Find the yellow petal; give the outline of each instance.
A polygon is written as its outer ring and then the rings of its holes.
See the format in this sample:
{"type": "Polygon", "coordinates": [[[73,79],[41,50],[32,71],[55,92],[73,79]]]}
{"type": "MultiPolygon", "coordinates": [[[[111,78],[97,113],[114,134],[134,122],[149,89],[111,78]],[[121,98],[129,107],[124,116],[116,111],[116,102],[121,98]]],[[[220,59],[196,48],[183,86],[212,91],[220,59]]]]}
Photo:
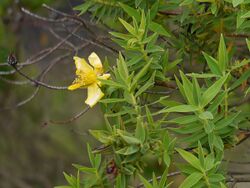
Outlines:
{"type": "Polygon", "coordinates": [[[101,90],[97,84],[98,83],[95,83],[91,85],[88,88],[88,96],[85,102],[87,104],[91,107],[93,107],[104,95],[104,94],[101,90]]]}
{"type": "Polygon", "coordinates": [[[72,59],[74,59],[76,67],[76,69],[84,72],[93,72],[93,68],[88,64],[84,58],[80,58],[76,56],[72,59]]]}
{"type": "Polygon", "coordinates": [[[102,74],[103,72],[103,67],[100,59],[95,52],[92,52],[88,58],[89,62],[94,68],[94,70],[95,70],[97,74],[102,74]]]}
{"type": "Polygon", "coordinates": [[[98,78],[106,80],[110,78],[110,74],[104,74],[100,76],[98,76],[98,78]]]}
{"type": "MultiPolygon", "coordinates": [[[[104,74],[100,76],[98,76],[98,79],[102,79],[105,80],[109,79],[111,75],[109,74],[104,74]]],[[[101,85],[101,81],[98,80],[97,82],[100,87],[101,85]]]]}
{"type": "Polygon", "coordinates": [[[80,88],[82,85],[79,83],[74,83],[73,81],[72,85],[68,86],[68,90],[74,90],[80,88]]]}
{"type": "Polygon", "coordinates": [[[74,57],[76,68],[76,73],[77,77],[73,83],[73,84],[77,83],[81,85],[78,87],[81,87],[86,86],[95,83],[97,80],[97,76],[95,72],[91,66],[86,62],[84,58],[80,58],[76,56],[74,57]]]}

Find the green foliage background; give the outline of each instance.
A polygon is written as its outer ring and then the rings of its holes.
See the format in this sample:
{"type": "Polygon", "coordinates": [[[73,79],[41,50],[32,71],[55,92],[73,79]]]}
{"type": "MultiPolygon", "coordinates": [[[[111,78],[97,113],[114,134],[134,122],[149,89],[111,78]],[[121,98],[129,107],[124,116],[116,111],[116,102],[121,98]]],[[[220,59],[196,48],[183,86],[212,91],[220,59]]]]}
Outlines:
{"type": "MultiPolygon", "coordinates": [[[[132,187],[140,184],[148,188],[170,187],[172,179],[168,180],[167,175],[173,169],[178,169],[185,179],[179,187],[225,187],[227,177],[221,161],[224,157],[224,150],[235,147],[239,141],[238,130],[247,131],[249,127],[249,102],[239,106],[235,103],[247,95],[247,88],[238,89],[250,77],[250,71],[246,68],[249,63],[249,41],[247,37],[249,33],[249,0],[229,0],[223,1],[211,0],[172,0],[168,1],[133,0],[87,0],[75,8],[80,14],[91,13],[93,21],[111,28],[110,36],[120,51],[115,66],[111,68],[111,63],[106,67],[112,75],[112,80],[102,80],[105,98],[100,101],[101,110],[104,114],[94,110],[73,126],[58,127],[48,126],[42,129],[43,121],[51,117],[65,117],[72,112],[64,109],[82,109],[82,93],[72,94],[48,92],[44,91],[32,102],[40,106],[30,104],[19,110],[0,113],[2,133],[0,140],[1,155],[0,160],[0,185],[7,188],[18,185],[41,187],[49,187],[62,183],[62,172],[67,171],[64,175],[69,185],[64,187],[78,188],[83,187],[132,187]],[[78,175],[70,175],[75,173],[69,165],[73,162],[78,175]],[[98,141],[99,149],[90,149],[96,142],[93,138],[98,141]],[[174,90],[163,88],[169,84],[174,84],[174,90]],[[177,159],[177,153],[185,162],[177,159]],[[87,142],[93,142],[87,146],[82,146],[87,142]],[[162,175],[158,180],[155,175],[162,175]],[[94,116],[97,121],[92,121],[94,116]],[[88,134],[87,128],[91,128],[88,134]],[[106,172],[111,169],[111,173],[106,172]]],[[[4,60],[11,49],[25,46],[17,42],[17,35],[10,26],[5,27],[3,18],[0,25],[1,60],[4,60]]],[[[1,83],[1,105],[9,105],[23,97],[30,88],[18,89],[1,83]]],[[[21,5],[37,11],[43,1],[21,1],[21,5]]],[[[2,18],[8,15],[6,7],[12,6],[12,1],[2,1],[0,12],[2,18]]],[[[68,75],[68,68],[66,67],[52,76],[68,75]]],[[[25,49],[20,56],[25,56],[25,49]]],[[[37,66],[32,71],[37,72],[37,66]]]]}

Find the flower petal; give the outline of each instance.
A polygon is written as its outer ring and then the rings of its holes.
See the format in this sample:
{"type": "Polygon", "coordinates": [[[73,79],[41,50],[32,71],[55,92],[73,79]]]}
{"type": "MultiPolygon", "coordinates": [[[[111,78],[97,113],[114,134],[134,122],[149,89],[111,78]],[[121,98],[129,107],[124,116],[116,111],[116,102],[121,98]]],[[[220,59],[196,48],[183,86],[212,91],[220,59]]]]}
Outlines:
{"type": "Polygon", "coordinates": [[[106,80],[110,78],[111,75],[109,74],[104,74],[100,76],[98,76],[98,78],[106,80]]]}
{"type": "MultiPolygon", "coordinates": [[[[101,79],[105,80],[109,79],[111,75],[109,74],[104,74],[100,76],[98,76],[98,79],[101,79]]],[[[100,87],[101,86],[101,82],[102,81],[98,80],[97,83],[100,87]]]]}
{"type": "Polygon", "coordinates": [[[79,88],[82,87],[82,84],[78,82],[73,82],[72,85],[68,86],[68,90],[74,90],[79,88]]]}
{"type": "Polygon", "coordinates": [[[91,85],[88,88],[88,96],[85,102],[87,104],[91,107],[93,107],[104,95],[104,94],[101,90],[97,84],[98,83],[95,83],[91,85]]]}
{"type": "Polygon", "coordinates": [[[102,74],[103,72],[103,68],[102,63],[100,59],[95,52],[92,52],[88,58],[89,62],[94,68],[94,70],[95,70],[97,74],[102,74]]]}
{"type": "Polygon", "coordinates": [[[76,68],[78,70],[85,72],[93,72],[93,68],[88,64],[84,58],[80,58],[76,56],[73,57],[75,58],[73,58],[75,62],[76,68]]]}

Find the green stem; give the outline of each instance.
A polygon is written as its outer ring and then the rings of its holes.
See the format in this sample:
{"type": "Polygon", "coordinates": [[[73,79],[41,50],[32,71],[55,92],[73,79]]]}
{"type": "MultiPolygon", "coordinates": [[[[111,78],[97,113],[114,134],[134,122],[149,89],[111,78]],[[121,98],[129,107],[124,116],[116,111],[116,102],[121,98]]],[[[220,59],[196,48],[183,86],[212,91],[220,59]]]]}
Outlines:
{"type": "Polygon", "coordinates": [[[205,181],[206,184],[208,188],[210,188],[211,187],[208,179],[204,170],[203,174],[205,181]]]}
{"type": "Polygon", "coordinates": [[[229,115],[228,114],[228,90],[227,92],[228,88],[226,83],[224,86],[224,88],[226,93],[225,96],[225,102],[224,100],[225,104],[225,116],[229,115]]]}

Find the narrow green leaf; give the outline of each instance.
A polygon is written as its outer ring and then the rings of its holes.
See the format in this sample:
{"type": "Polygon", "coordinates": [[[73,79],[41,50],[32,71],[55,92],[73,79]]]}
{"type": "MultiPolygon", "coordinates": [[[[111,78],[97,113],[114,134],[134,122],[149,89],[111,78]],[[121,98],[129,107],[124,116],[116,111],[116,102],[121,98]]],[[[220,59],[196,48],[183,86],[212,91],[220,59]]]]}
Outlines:
{"type": "Polygon", "coordinates": [[[201,102],[201,106],[204,107],[212,101],[219,92],[220,92],[221,88],[227,79],[228,75],[227,75],[225,76],[224,76],[218,80],[203,93],[201,102]]]}
{"type": "Polygon", "coordinates": [[[151,63],[152,63],[152,59],[148,61],[146,65],[142,68],[134,78],[133,81],[132,86],[132,88],[134,84],[135,86],[141,78],[145,75],[150,67],[151,63]]]}
{"type": "Polygon", "coordinates": [[[73,164],[73,166],[79,170],[79,171],[84,173],[95,174],[96,173],[96,169],[94,168],[85,167],[77,164],[73,164]]]}
{"type": "Polygon", "coordinates": [[[195,184],[199,182],[203,176],[203,174],[196,172],[194,173],[193,173],[186,178],[182,183],[179,188],[193,188],[191,187],[195,186],[195,184]]]}
{"type": "Polygon", "coordinates": [[[201,166],[200,162],[197,157],[195,157],[192,153],[179,148],[180,149],[176,149],[177,151],[182,157],[183,158],[191,165],[195,168],[199,170],[202,170],[202,166],[201,166]]]}
{"type": "Polygon", "coordinates": [[[110,99],[106,98],[108,99],[103,99],[98,102],[105,103],[112,103],[125,102],[125,99],[119,98],[108,98],[110,99]]]}
{"type": "Polygon", "coordinates": [[[191,123],[197,121],[198,119],[196,115],[185,115],[187,116],[183,116],[173,119],[169,120],[169,122],[170,122],[182,125],[183,123],[183,125],[191,123]]]}
{"type": "Polygon", "coordinates": [[[129,16],[133,17],[139,22],[140,21],[140,17],[141,17],[139,12],[135,9],[125,4],[121,3],[118,4],[122,7],[122,8],[129,16]]]}
{"type": "Polygon", "coordinates": [[[85,12],[95,3],[91,1],[87,1],[87,2],[75,7],[74,6],[74,10],[76,10],[80,11],[79,15],[81,15],[85,13],[85,12]]]}
{"type": "Polygon", "coordinates": [[[115,152],[122,155],[130,155],[136,153],[138,150],[139,152],[139,147],[134,145],[130,145],[132,146],[125,147],[115,152]]]}
{"type": "Polygon", "coordinates": [[[240,17],[245,19],[246,18],[250,18],[250,11],[248,11],[248,12],[242,15],[242,16],[240,17]]]}
{"type": "Polygon", "coordinates": [[[220,61],[218,61],[220,69],[223,72],[225,72],[227,67],[228,61],[228,54],[225,43],[223,35],[221,34],[219,47],[218,52],[218,60],[220,61]]]}
{"type": "Polygon", "coordinates": [[[213,141],[215,147],[219,149],[221,151],[223,151],[224,147],[224,144],[221,138],[220,137],[215,135],[214,137],[214,141],[213,139],[214,143],[213,141]]]}
{"type": "Polygon", "coordinates": [[[179,5],[182,6],[183,6],[191,4],[195,1],[193,0],[183,0],[183,2],[179,5]]]}
{"type": "Polygon", "coordinates": [[[136,93],[135,96],[136,98],[148,89],[152,87],[153,85],[154,87],[155,72],[154,72],[147,82],[141,87],[139,89],[136,93]]]}
{"type": "Polygon", "coordinates": [[[185,74],[188,76],[195,78],[210,78],[219,77],[219,75],[215,74],[204,73],[200,74],[194,73],[190,73],[192,74],[185,74]]]}
{"type": "Polygon", "coordinates": [[[153,188],[153,186],[149,183],[147,179],[146,179],[142,176],[139,174],[138,175],[141,181],[145,187],[146,188],[153,188]]]}
{"type": "Polygon", "coordinates": [[[160,113],[164,113],[175,112],[194,112],[199,110],[200,109],[196,106],[192,105],[178,105],[180,106],[176,106],[169,108],[161,110],[160,113]]]}
{"type": "Polygon", "coordinates": [[[124,20],[120,18],[119,19],[119,20],[129,33],[130,33],[135,36],[137,35],[137,34],[133,26],[124,20]]]}
{"type": "Polygon", "coordinates": [[[219,67],[218,62],[217,60],[207,54],[208,53],[203,52],[203,56],[204,56],[209,67],[212,73],[216,75],[222,75],[222,73],[219,67]]]}
{"type": "Polygon", "coordinates": [[[212,113],[208,111],[204,111],[206,112],[201,112],[203,113],[199,114],[199,118],[205,120],[209,120],[210,118],[210,120],[214,118],[212,113]]]}
{"type": "Polygon", "coordinates": [[[181,70],[180,73],[182,79],[183,87],[185,94],[185,98],[187,99],[188,103],[192,105],[196,105],[193,95],[193,85],[190,81],[184,74],[181,70]]]}
{"type": "Polygon", "coordinates": [[[248,46],[249,52],[250,50],[250,40],[246,38],[247,48],[248,46]]]}
{"type": "Polygon", "coordinates": [[[150,10],[150,17],[152,21],[156,16],[158,12],[159,4],[159,0],[156,0],[154,4],[152,6],[150,10]]]}
{"type": "Polygon", "coordinates": [[[92,166],[94,167],[95,166],[94,157],[94,153],[93,155],[92,150],[89,144],[87,144],[87,148],[88,156],[92,166]]]}
{"type": "Polygon", "coordinates": [[[161,25],[155,22],[151,21],[149,24],[149,29],[154,32],[160,35],[167,36],[165,37],[169,37],[171,36],[169,32],[161,25]]]}
{"type": "Polygon", "coordinates": [[[141,144],[141,141],[137,138],[129,136],[128,136],[121,134],[120,135],[124,140],[126,142],[129,144],[141,144]]]}
{"type": "Polygon", "coordinates": [[[232,0],[233,7],[235,7],[243,3],[245,1],[243,0],[232,0]]]}
{"type": "Polygon", "coordinates": [[[210,182],[214,183],[217,182],[222,182],[226,179],[225,178],[222,174],[212,174],[208,176],[210,182]]]}
{"type": "Polygon", "coordinates": [[[167,178],[168,176],[167,177],[168,173],[168,168],[166,168],[163,173],[161,179],[159,183],[159,188],[163,188],[164,186],[167,182],[167,178]]]}
{"type": "Polygon", "coordinates": [[[250,77],[250,69],[248,70],[241,75],[239,79],[238,79],[230,86],[230,90],[233,90],[239,86],[246,80],[250,77]]]}

